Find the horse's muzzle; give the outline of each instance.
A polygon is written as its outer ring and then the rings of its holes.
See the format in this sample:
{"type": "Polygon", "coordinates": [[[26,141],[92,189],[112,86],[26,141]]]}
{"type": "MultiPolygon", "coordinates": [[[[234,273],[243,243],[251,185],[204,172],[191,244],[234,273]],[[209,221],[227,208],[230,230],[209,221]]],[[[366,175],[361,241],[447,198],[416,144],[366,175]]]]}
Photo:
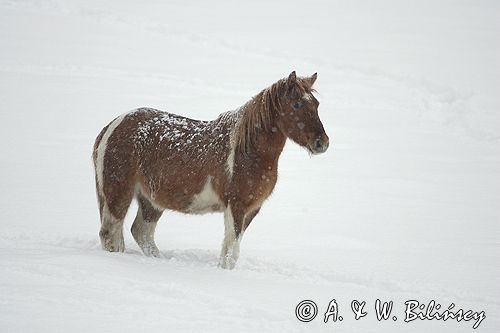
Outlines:
{"type": "Polygon", "coordinates": [[[310,145],[310,149],[313,154],[320,154],[326,152],[329,146],[329,140],[328,136],[324,135],[325,136],[315,139],[312,145],[310,145]]]}

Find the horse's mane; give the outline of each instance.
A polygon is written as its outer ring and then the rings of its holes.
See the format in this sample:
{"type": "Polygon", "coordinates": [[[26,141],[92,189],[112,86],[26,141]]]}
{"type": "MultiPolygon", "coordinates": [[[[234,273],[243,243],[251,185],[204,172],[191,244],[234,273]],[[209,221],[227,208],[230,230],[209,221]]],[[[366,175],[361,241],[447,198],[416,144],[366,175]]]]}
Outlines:
{"type": "Polygon", "coordinates": [[[243,153],[247,152],[249,147],[253,145],[260,129],[270,130],[271,125],[273,118],[281,109],[282,98],[286,96],[297,97],[303,96],[304,94],[313,92],[314,90],[305,78],[301,78],[297,77],[294,83],[290,84],[286,78],[281,79],[259,93],[241,107],[239,111],[240,117],[235,130],[235,138],[236,144],[243,153]]]}

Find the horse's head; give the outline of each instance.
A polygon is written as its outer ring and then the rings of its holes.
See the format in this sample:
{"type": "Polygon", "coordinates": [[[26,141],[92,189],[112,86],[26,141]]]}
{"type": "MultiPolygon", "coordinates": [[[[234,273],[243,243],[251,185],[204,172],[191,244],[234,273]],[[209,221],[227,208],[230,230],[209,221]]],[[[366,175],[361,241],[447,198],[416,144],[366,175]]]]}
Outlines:
{"type": "Polygon", "coordinates": [[[281,100],[281,109],[277,117],[277,124],[280,130],[289,138],[306,149],[313,154],[325,153],[329,145],[329,138],[325,132],[324,128],[318,114],[318,110],[319,102],[312,93],[312,87],[317,77],[317,72],[310,77],[297,77],[295,71],[289,75],[286,81],[286,91],[281,100]]]}

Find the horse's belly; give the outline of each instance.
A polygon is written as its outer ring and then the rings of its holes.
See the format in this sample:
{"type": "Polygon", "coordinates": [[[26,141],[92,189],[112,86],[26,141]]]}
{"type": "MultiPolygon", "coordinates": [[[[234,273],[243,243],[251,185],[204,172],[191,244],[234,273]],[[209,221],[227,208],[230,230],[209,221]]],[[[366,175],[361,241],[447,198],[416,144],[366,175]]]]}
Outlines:
{"type": "Polygon", "coordinates": [[[212,212],[220,212],[224,210],[224,205],[222,201],[212,186],[211,177],[208,177],[206,182],[202,189],[198,194],[194,194],[189,204],[185,210],[186,213],[197,214],[202,214],[212,212]]]}

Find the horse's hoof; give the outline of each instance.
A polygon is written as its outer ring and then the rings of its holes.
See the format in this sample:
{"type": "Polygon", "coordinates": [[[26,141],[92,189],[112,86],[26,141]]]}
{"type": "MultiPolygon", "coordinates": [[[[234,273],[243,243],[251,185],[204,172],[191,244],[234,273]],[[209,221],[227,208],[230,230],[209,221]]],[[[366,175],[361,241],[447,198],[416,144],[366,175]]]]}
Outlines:
{"type": "Polygon", "coordinates": [[[155,244],[145,244],[141,247],[145,256],[159,258],[160,256],[160,252],[158,248],[157,248],[155,244]]]}
{"type": "Polygon", "coordinates": [[[234,258],[230,257],[223,257],[219,262],[219,263],[218,267],[224,269],[230,270],[234,269],[236,264],[236,260],[234,258]]]}

